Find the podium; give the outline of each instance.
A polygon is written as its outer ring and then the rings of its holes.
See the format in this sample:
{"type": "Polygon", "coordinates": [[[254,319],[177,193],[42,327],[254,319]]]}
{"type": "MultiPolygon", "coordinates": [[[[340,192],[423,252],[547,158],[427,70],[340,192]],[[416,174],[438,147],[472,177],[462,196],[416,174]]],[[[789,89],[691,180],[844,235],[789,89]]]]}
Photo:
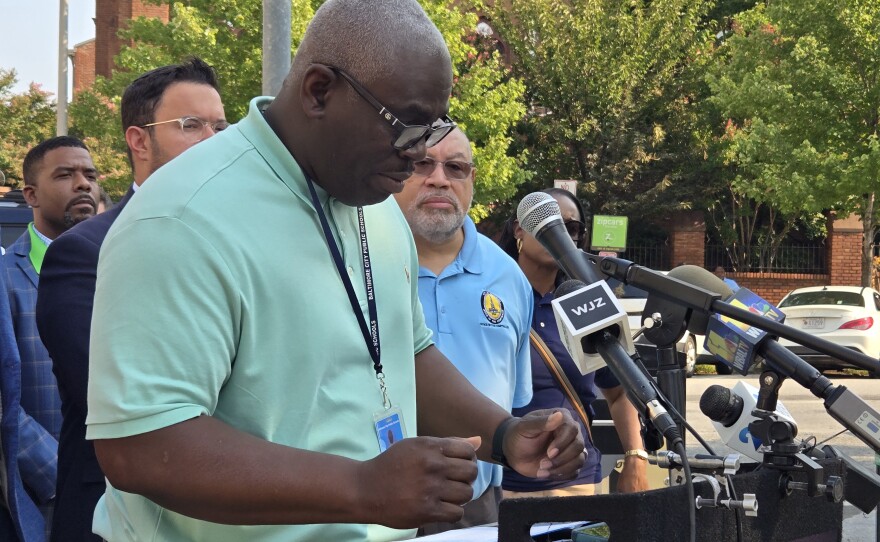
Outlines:
{"type": "MultiPolygon", "coordinates": [[[[542,522],[596,521],[606,523],[610,529],[610,541],[664,542],[689,540],[688,508],[695,505],[689,502],[685,485],[631,494],[618,494],[583,497],[508,499],[501,501],[498,528],[498,542],[534,542],[528,531],[532,524],[542,522]]],[[[748,473],[733,475],[734,488],[740,500],[744,493],[755,493],[758,503],[757,517],[749,517],[739,511],[743,541],[785,542],[839,542],[842,538],[843,502],[832,503],[823,496],[812,497],[800,489],[784,495],[779,486],[781,472],[764,467],[748,473]]],[[[703,542],[737,541],[735,511],[724,508],[702,508],[695,511],[697,540],[703,542]]],[[[830,475],[840,476],[846,482],[847,467],[839,458],[819,461],[826,477],[830,475]]],[[[705,481],[694,482],[695,497],[713,498],[711,486],[705,481]]],[[[795,481],[803,481],[795,474],[795,481]]]]}

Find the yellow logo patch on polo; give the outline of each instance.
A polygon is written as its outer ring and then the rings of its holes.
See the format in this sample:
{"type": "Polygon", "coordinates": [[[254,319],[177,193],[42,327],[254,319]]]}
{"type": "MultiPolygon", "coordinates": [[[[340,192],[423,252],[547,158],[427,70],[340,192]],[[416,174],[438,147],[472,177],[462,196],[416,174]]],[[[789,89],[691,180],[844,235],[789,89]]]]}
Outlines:
{"type": "Polygon", "coordinates": [[[484,291],[481,296],[481,304],[483,313],[489,322],[493,324],[498,324],[504,319],[504,309],[502,301],[495,295],[488,291],[484,291]]]}

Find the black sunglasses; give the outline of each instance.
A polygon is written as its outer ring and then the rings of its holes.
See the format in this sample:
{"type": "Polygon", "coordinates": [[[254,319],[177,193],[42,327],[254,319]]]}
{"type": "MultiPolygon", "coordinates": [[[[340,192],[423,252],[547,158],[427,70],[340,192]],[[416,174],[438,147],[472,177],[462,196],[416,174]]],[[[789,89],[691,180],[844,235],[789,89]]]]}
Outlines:
{"type": "Polygon", "coordinates": [[[564,224],[569,235],[574,239],[579,241],[585,235],[586,227],[584,223],[580,221],[571,219],[564,222],[564,224]]]}
{"type": "Polygon", "coordinates": [[[455,123],[447,115],[443,115],[430,126],[424,125],[408,125],[402,122],[377,100],[369,91],[343,70],[335,66],[325,65],[348,82],[358,95],[379,111],[380,116],[386,120],[399,134],[392,146],[399,150],[404,151],[416,146],[421,140],[426,140],[426,147],[432,147],[438,143],[456,127],[455,123]]]}

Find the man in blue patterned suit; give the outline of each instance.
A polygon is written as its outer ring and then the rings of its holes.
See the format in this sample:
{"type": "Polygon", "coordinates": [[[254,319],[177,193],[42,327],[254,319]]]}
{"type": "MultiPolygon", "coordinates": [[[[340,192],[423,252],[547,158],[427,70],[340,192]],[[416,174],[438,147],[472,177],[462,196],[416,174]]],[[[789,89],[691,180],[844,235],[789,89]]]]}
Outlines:
{"type": "MultiPolygon", "coordinates": [[[[96,212],[97,172],[87,148],[78,138],[59,136],[42,142],[27,152],[23,166],[24,187],[23,194],[34,213],[34,221],[29,224],[27,230],[11,245],[1,259],[15,337],[20,359],[21,408],[45,429],[55,442],[56,448],[62,422],[61,403],[55,378],[52,371],[52,361],[38,334],[35,313],[39,276],[46,249],[55,238],[74,225],[93,216],[96,212]]],[[[47,521],[51,516],[51,503],[43,495],[40,499],[41,509],[47,521]]],[[[54,497],[54,489],[49,497],[54,497]]]]}
{"type": "MultiPolygon", "coordinates": [[[[0,540],[8,541],[37,542],[45,539],[45,521],[30,495],[34,495],[39,501],[48,501],[54,495],[57,464],[57,442],[44,428],[22,410],[20,404],[20,363],[13,330],[7,297],[0,294],[0,540]]],[[[6,289],[4,274],[0,272],[0,293],[6,289]]]]}

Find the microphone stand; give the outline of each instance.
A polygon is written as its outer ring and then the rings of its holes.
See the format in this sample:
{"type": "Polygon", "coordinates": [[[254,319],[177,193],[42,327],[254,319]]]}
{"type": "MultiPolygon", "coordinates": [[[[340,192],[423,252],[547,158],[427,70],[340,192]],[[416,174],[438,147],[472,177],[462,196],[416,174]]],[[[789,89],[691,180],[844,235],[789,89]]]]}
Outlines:
{"type": "Polygon", "coordinates": [[[773,335],[779,336],[872,372],[880,373],[880,363],[877,359],[820,338],[803,331],[758,315],[723,302],[721,295],[701,288],[688,283],[622,259],[589,255],[590,258],[605,275],[646,290],[662,299],[666,299],[702,314],[709,314],[713,311],[764,330],[773,335]]]}
{"type": "MultiPolygon", "coordinates": [[[[880,362],[865,355],[818,338],[765,317],[723,302],[720,295],[619,258],[602,258],[594,257],[603,273],[685,306],[689,309],[704,314],[717,313],[823,352],[875,372],[880,372],[880,362]]],[[[880,452],[880,413],[844,386],[836,386],[816,369],[774,340],[765,340],[759,347],[759,353],[765,360],[768,367],[778,375],[790,378],[824,401],[824,406],[829,414],[876,452],[880,452]]]]}
{"type": "MultiPolygon", "coordinates": [[[[657,380],[658,386],[663,394],[669,401],[672,407],[684,417],[686,410],[686,393],[685,389],[686,371],[681,366],[678,360],[677,351],[674,345],[658,345],[657,350],[658,367],[657,374],[657,380]]],[[[686,441],[686,433],[683,423],[678,423],[679,431],[683,441],[686,441]]]]}
{"type": "Polygon", "coordinates": [[[825,481],[823,467],[805,453],[803,446],[794,439],[797,434],[797,427],[790,421],[781,419],[775,412],[778,398],[778,392],[785,378],[772,369],[763,372],[760,377],[760,384],[756,407],[751,413],[758,418],[749,424],[749,430],[753,437],[757,437],[768,450],[764,451],[762,465],[780,471],[779,488],[784,495],[789,495],[795,490],[805,490],[810,497],[825,496],[830,503],[843,501],[844,489],[843,479],[837,476],[829,476],[825,481]],[[796,482],[792,476],[794,472],[806,473],[807,482],[796,482]]]}

